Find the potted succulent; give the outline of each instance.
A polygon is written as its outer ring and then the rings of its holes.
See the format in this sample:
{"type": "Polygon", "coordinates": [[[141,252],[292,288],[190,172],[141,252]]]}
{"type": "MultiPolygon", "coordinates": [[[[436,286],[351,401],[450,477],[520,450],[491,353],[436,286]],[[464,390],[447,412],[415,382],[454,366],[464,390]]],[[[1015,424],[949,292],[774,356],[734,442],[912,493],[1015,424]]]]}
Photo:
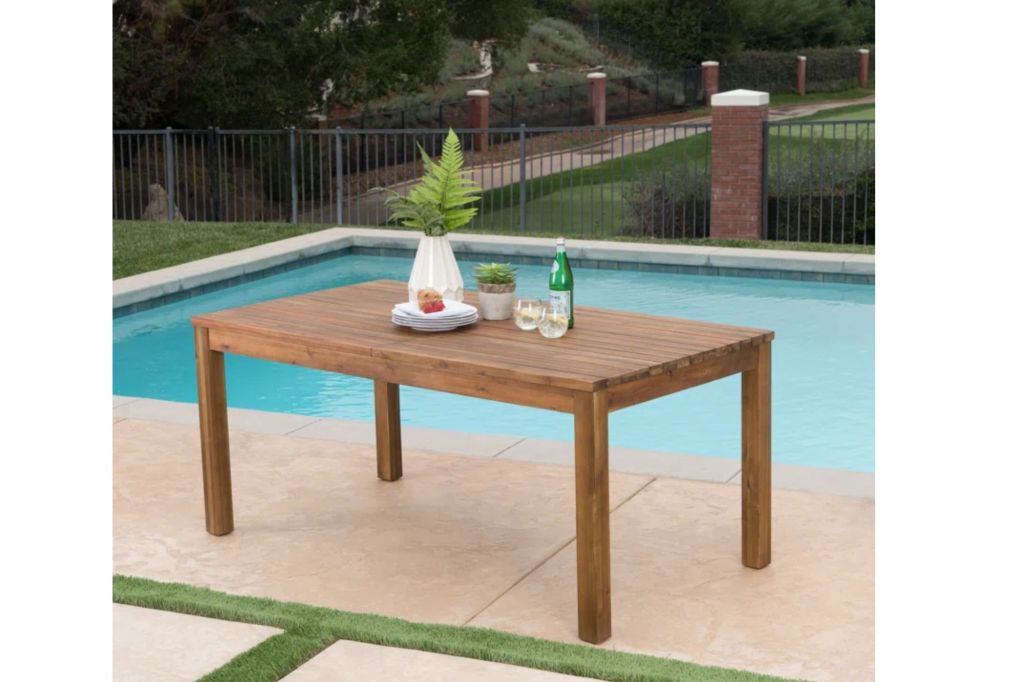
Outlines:
{"type": "Polygon", "coordinates": [[[435,289],[445,298],[463,301],[463,281],[447,235],[471,221],[479,209],[468,205],[479,200],[480,188],[463,169],[463,157],[458,137],[450,128],[438,162],[433,162],[423,148],[419,146],[425,170],[422,178],[405,196],[392,191],[386,203],[390,210],[390,220],[410,228],[422,230],[423,234],[418,246],[408,286],[410,302],[417,303],[417,292],[427,288],[435,289]]]}
{"type": "Polygon", "coordinates": [[[487,264],[478,264],[474,269],[479,294],[480,312],[483,318],[489,320],[502,320],[509,319],[512,315],[514,303],[516,276],[516,269],[509,264],[491,263],[487,264]]]}

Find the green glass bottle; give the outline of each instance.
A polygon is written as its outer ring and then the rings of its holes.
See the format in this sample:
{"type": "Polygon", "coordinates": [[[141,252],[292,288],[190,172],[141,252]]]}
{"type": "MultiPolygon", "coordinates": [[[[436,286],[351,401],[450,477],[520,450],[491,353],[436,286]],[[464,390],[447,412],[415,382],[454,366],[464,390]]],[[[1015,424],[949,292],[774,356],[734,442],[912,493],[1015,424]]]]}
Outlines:
{"type": "Polygon", "coordinates": [[[556,244],[556,253],[549,277],[549,295],[552,302],[560,301],[569,315],[568,326],[571,330],[574,326],[573,303],[573,277],[571,267],[565,251],[565,237],[558,237],[556,244]]]}

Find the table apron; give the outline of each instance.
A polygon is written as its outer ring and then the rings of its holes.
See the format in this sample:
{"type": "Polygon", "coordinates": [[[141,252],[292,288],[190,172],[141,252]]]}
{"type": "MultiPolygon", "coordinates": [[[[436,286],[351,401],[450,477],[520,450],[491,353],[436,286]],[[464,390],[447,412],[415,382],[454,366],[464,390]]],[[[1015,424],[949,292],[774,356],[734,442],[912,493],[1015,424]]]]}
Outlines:
{"type": "Polygon", "coordinates": [[[608,393],[609,411],[617,410],[690,388],[754,368],[757,362],[759,348],[755,345],[708,358],[673,370],[612,386],[607,389],[608,393]]]}
{"type": "Polygon", "coordinates": [[[567,388],[479,375],[453,372],[395,362],[371,355],[349,353],[305,342],[274,339],[252,334],[210,328],[209,343],[211,350],[378,380],[390,383],[430,389],[502,402],[569,413],[574,411],[574,392],[567,388]]]}

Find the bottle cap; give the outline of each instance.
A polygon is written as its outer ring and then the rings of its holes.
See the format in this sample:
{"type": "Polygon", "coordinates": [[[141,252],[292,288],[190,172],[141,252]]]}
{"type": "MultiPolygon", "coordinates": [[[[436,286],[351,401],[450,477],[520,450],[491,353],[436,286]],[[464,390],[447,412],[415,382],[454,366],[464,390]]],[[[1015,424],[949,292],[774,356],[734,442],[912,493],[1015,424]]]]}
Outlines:
{"type": "Polygon", "coordinates": [[[564,245],[565,243],[565,238],[563,237],[558,237],[556,241],[556,245],[564,245]]]}

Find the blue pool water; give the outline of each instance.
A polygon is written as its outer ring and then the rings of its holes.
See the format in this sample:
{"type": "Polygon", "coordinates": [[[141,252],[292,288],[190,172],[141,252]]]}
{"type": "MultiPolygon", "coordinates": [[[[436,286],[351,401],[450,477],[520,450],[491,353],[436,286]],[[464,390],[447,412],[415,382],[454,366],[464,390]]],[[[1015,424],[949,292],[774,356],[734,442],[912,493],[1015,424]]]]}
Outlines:
{"type": "MultiPolygon", "coordinates": [[[[577,303],[776,330],[773,360],[773,458],[779,462],[862,471],[874,470],[874,286],[589,269],[580,267],[575,271],[577,303]]],[[[349,255],[116,319],[114,323],[114,393],[194,403],[196,398],[190,315],[286,296],[380,278],[407,280],[411,259],[349,255]]],[[[738,458],[740,450],[740,383],[736,376],[613,413],[610,418],[610,441],[613,446],[738,458]]],[[[225,362],[230,406],[348,419],[373,420],[372,381],[230,355],[225,362]]],[[[568,415],[413,388],[402,387],[402,423],[440,428],[572,440],[572,418],[568,415]]],[[[548,271],[546,266],[520,266],[518,292],[544,295],[548,271]]],[[[471,261],[461,263],[466,284],[472,284],[471,261]]]]}

